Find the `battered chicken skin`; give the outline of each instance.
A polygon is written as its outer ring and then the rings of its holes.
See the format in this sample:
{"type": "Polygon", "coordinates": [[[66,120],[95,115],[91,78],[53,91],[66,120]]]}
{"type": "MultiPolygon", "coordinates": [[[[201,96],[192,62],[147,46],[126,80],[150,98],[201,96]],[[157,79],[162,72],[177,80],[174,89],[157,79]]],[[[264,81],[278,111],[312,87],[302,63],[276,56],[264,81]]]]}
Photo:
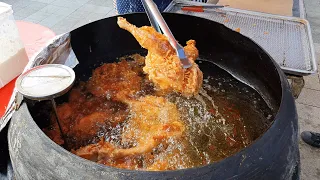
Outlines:
{"type": "Polygon", "coordinates": [[[88,90],[94,95],[98,97],[106,97],[115,100],[119,100],[116,98],[118,94],[124,94],[129,96],[134,94],[141,90],[141,84],[142,78],[137,74],[140,73],[135,71],[134,72],[135,68],[131,66],[128,62],[124,60],[118,63],[112,63],[104,64],[93,71],[92,78],[88,81],[87,86],[88,90]]]}
{"type": "Polygon", "coordinates": [[[103,141],[98,144],[89,145],[74,151],[75,154],[84,158],[97,161],[104,162],[103,164],[107,164],[116,160],[128,157],[134,157],[138,155],[145,155],[153,151],[160,144],[165,145],[168,139],[179,139],[184,135],[185,129],[184,123],[180,120],[180,116],[175,104],[172,103],[162,97],[150,96],[140,97],[138,100],[126,100],[130,107],[130,112],[129,116],[130,118],[127,123],[122,134],[122,142],[123,146],[133,146],[129,148],[118,148],[109,143],[103,141]],[[110,161],[110,159],[114,160],[110,161]]]}
{"type": "Polygon", "coordinates": [[[143,163],[140,160],[142,156],[128,156],[120,158],[112,158],[109,156],[111,152],[115,149],[115,146],[110,143],[109,143],[102,139],[100,142],[83,147],[75,151],[73,149],[72,152],[73,153],[83,158],[102,164],[109,166],[121,168],[126,169],[140,169],[143,167],[143,163]]]}
{"type": "Polygon", "coordinates": [[[176,105],[170,102],[162,97],[150,96],[146,96],[136,100],[127,100],[130,110],[130,118],[127,125],[124,130],[122,134],[122,144],[136,144],[136,146],[132,148],[126,149],[116,149],[111,156],[120,157],[131,155],[141,154],[149,152],[161,143],[169,138],[177,138],[182,136],[185,130],[185,126],[180,119],[180,115],[176,106],[176,105]]]}
{"type": "MultiPolygon", "coordinates": [[[[80,85],[78,88],[74,88],[70,93],[69,98],[69,102],[61,104],[57,108],[57,113],[59,117],[61,127],[63,132],[69,140],[68,141],[69,146],[76,148],[82,146],[97,136],[97,134],[101,129],[106,130],[110,129],[114,127],[125,120],[128,116],[127,105],[123,103],[115,101],[109,101],[105,98],[96,97],[86,91],[84,85],[80,85]]],[[[54,141],[60,145],[65,143],[61,136],[58,126],[56,122],[56,118],[52,113],[51,120],[51,128],[44,130],[47,135],[54,141]]]]}
{"type": "Polygon", "coordinates": [[[133,35],[142,47],[148,50],[148,55],[146,56],[145,65],[143,71],[148,74],[148,78],[157,85],[160,89],[168,91],[173,91],[178,92],[187,97],[192,96],[198,94],[199,90],[202,85],[203,75],[198,66],[194,61],[198,58],[198,51],[195,46],[196,42],[193,40],[189,40],[184,48],[187,57],[192,64],[192,67],[185,69],[182,66],[180,60],[176,54],[176,51],[174,50],[165,36],[157,32],[154,28],[146,26],[139,28],[127,22],[125,18],[118,17],[118,23],[119,27],[128,31],[133,35]]]}

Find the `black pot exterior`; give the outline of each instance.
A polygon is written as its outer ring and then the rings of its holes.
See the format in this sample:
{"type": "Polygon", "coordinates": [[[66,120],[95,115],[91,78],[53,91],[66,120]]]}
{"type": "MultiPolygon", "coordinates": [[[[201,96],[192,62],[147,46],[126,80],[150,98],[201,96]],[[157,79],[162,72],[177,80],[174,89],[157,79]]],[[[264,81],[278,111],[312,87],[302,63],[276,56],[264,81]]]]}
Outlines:
{"type": "Polygon", "coordinates": [[[7,136],[8,132],[8,124],[7,126],[3,128],[0,132],[0,170],[0,180],[9,180],[13,179],[13,171],[9,155],[8,144],[7,136]]]}
{"type": "MultiPolygon", "coordinates": [[[[234,71],[255,84],[265,95],[272,105],[278,109],[274,122],[264,134],[251,145],[232,156],[220,161],[206,166],[181,170],[153,172],[124,170],[105,166],[80,158],[62,148],[49,139],[35,123],[26,104],[23,104],[13,117],[9,128],[8,137],[10,155],[17,179],[148,179],[259,179],[291,179],[299,169],[298,126],[295,103],[285,76],[277,64],[258,46],[250,40],[237,33],[230,30],[220,24],[207,20],[190,16],[174,14],[165,14],[164,17],[181,44],[190,39],[195,39],[201,54],[207,59],[211,59],[217,64],[234,71]]],[[[115,16],[85,26],[71,32],[71,43],[80,63],[75,69],[76,73],[81,80],[86,80],[91,74],[90,70],[96,67],[102,62],[112,62],[117,57],[134,52],[144,52],[131,35],[117,27],[115,16]]],[[[138,26],[146,25],[148,20],[145,14],[131,14],[124,17],[138,26]]]]}

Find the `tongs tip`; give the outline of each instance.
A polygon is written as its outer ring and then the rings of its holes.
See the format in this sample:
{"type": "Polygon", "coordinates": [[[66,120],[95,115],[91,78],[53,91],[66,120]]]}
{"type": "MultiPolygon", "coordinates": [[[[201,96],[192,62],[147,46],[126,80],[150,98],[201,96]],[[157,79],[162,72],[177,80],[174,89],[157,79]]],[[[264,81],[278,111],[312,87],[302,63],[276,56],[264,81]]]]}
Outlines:
{"type": "Polygon", "coordinates": [[[177,42],[176,46],[178,47],[175,47],[177,52],[177,56],[178,56],[184,69],[190,68],[192,65],[192,64],[188,59],[185,54],[183,47],[179,44],[177,42]]]}
{"type": "Polygon", "coordinates": [[[189,61],[188,59],[180,59],[181,62],[184,69],[188,69],[188,68],[192,67],[192,65],[189,61]]]}
{"type": "Polygon", "coordinates": [[[148,16],[149,20],[151,24],[159,33],[163,33],[168,39],[173,48],[177,51],[177,55],[179,58],[181,62],[183,68],[190,68],[192,65],[192,63],[186,58],[183,47],[177,42],[168,26],[162,16],[159,10],[155,4],[152,0],[142,0],[143,5],[148,16]]]}

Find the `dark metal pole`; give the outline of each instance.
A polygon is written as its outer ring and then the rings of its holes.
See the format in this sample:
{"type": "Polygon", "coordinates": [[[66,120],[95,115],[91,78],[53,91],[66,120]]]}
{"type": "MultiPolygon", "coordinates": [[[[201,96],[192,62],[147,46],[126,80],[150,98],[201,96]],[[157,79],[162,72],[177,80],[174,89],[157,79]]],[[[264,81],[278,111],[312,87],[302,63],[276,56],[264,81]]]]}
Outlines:
{"type": "Polygon", "coordinates": [[[51,101],[54,111],[54,113],[56,117],[56,121],[58,125],[61,135],[64,141],[65,146],[68,147],[67,145],[67,141],[65,137],[65,133],[64,135],[62,128],[60,124],[60,120],[58,116],[56,105],[56,103],[54,99],[51,99],[51,101]]]}

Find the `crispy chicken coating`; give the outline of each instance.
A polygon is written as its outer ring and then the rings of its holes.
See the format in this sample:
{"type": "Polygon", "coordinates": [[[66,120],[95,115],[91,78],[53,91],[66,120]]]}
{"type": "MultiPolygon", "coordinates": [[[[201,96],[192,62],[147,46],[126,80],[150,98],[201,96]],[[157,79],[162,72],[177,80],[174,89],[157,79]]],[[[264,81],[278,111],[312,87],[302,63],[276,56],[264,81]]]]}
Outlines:
{"type": "Polygon", "coordinates": [[[133,95],[141,90],[141,83],[142,79],[139,75],[127,61],[122,61],[118,63],[114,63],[104,64],[93,71],[92,78],[88,81],[87,86],[88,90],[94,95],[100,97],[106,97],[110,99],[114,99],[118,100],[117,98],[117,94],[133,95]]]}
{"type": "Polygon", "coordinates": [[[126,100],[130,107],[130,111],[128,123],[127,123],[122,134],[122,143],[132,147],[126,148],[119,148],[107,142],[101,142],[98,144],[89,145],[81,148],[73,152],[77,155],[90,160],[101,161],[105,164],[108,164],[117,160],[122,159],[123,162],[125,158],[126,160],[134,161],[128,157],[135,157],[141,155],[145,155],[153,151],[160,144],[165,145],[168,139],[178,139],[183,136],[185,129],[184,123],[180,120],[180,116],[175,104],[172,103],[162,97],[150,96],[140,97],[138,100],[126,100]]]}
{"type": "Polygon", "coordinates": [[[203,75],[197,64],[195,62],[199,54],[197,48],[195,47],[196,43],[194,40],[189,40],[184,48],[187,57],[193,65],[189,69],[184,69],[181,64],[180,60],[176,54],[176,51],[174,50],[165,36],[159,33],[153,28],[148,26],[144,26],[139,28],[129,23],[125,18],[119,17],[118,22],[119,27],[128,31],[133,35],[142,47],[148,50],[148,55],[146,56],[145,65],[143,71],[148,74],[148,78],[157,85],[160,89],[168,91],[173,91],[178,92],[187,97],[192,96],[198,94],[199,90],[202,85],[203,75]]]}
{"type": "Polygon", "coordinates": [[[130,118],[127,125],[124,130],[122,135],[122,139],[123,143],[132,144],[136,144],[136,146],[128,149],[118,149],[113,152],[112,155],[117,157],[140,154],[150,152],[154,148],[164,141],[169,138],[177,138],[182,136],[185,130],[185,125],[180,119],[180,115],[175,105],[162,97],[150,96],[146,96],[136,100],[131,100],[127,102],[130,108],[130,118]]]}

